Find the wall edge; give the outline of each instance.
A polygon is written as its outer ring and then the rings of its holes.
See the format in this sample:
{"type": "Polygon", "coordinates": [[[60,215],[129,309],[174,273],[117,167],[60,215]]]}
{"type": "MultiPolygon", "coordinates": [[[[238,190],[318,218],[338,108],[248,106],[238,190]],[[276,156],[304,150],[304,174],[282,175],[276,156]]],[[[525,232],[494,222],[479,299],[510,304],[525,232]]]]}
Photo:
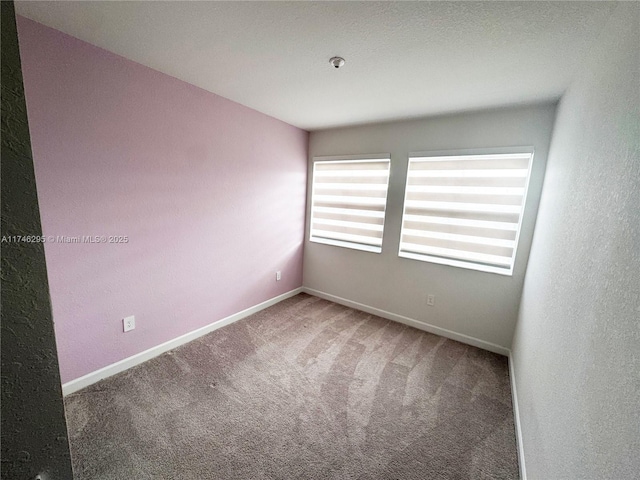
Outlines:
{"type": "Polygon", "coordinates": [[[510,382],[511,388],[512,400],[516,438],[518,458],[519,470],[521,480],[527,480],[525,457],[524,447],[523,443],[522,426],[520,420],[520,416],[515,374],[515,369],[512,352],[510,350],[508,356],[510,382]]]}

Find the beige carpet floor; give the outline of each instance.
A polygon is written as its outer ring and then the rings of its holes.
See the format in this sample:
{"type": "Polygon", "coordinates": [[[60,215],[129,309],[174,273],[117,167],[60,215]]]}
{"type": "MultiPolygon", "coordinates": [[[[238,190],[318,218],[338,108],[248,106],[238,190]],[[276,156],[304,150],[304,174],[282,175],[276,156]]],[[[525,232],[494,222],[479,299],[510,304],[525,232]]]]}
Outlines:
{"type": "Polygon", "coordinates": [[[300,294],[161,356],[65,398],[74,469],[77,480],[216,479],[382,479],[387,480],[450,479],[517,479],[518,469],[507,358],[304,294],[300,294]]]}

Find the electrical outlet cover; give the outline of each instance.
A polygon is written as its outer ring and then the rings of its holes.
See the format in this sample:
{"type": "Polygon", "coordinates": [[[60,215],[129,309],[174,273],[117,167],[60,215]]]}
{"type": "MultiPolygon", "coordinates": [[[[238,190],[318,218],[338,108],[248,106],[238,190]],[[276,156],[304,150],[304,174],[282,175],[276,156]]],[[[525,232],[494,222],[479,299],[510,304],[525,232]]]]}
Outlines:
{"type": "Polygon", "coordinates": [[[135,329],[135,316],[128,316],[123,319],[123,328],[124,332],[127,332],[132,330],[135,329]]]}

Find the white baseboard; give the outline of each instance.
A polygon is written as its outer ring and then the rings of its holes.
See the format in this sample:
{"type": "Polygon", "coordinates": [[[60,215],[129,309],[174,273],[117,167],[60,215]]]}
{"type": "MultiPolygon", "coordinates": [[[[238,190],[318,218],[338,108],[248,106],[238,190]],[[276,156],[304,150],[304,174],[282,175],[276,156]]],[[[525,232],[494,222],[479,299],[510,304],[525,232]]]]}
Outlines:
{"type": "Polygon", "coordinates": [[[133,367],[151,359],[168,351],[176,348],[224,326],[228,325],[300,293],[304,290],[300,287],[280,295],[210,324],[139,353],[119,361],[66,383],[62,385],[62,391],[65,396],[75,392],[92,384],[133,367]]]}
{"type": "Polygon", "coordinates": [[[306,287],[303,287],[303,292],[343,305],[388,319],[397,322],[411,326],[420,330],[435,334],[483,349],[506,356],[510,353],[509,349],[496,344],[479,339],[410,318],[353,301],[330,294],[306,287]]]}
{"type": "Polygon", "coordinates": [[[133,367],[227,325],[251,315],[302,292],[369,313],[419,329],[509,357],[509,369],[518,452],[520,475],[521,480],[527,480],[523,443],[513,362],[510,350],[505,347],[429,324],[340,297],[305,287],[300,287],[275,297],[208,325],[134,355],[73,380],[62,385],[63,395],[68,395],[97,382],[133,367]]]}
{"type": "Polygon", "coordinates": [[[514,366],[511,351],[509,354],[509,371],[511,386],[514,420],[518,450],[518,454],[520,477],[521,480],[526,480],[527,478],[522,433],[517,392],[514,366]]]}

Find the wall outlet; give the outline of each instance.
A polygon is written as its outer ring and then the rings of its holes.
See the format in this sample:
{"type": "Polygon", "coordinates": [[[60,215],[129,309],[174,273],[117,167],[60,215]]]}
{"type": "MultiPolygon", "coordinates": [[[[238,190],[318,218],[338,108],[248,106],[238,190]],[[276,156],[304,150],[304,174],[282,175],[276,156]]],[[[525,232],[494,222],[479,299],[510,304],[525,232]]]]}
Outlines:
{"type": "Polygon", "coordinates": [[[280,281],[281,279],[281,271],[277,271],[276,274],[276,281],[280,281]]]}
{"type": "Polygon", "coordinates": [[[130,331],[134,329],[135,329],[135,316],[128,316],[123,319],[123,331],[126,332],[130,331]]]}
{"type": "Polygon", "coordinates": [[[434,306],[435,302],[435,297],[433,294],[429,294],[427,297],[427,305],[430,306],[434,306]]]}

